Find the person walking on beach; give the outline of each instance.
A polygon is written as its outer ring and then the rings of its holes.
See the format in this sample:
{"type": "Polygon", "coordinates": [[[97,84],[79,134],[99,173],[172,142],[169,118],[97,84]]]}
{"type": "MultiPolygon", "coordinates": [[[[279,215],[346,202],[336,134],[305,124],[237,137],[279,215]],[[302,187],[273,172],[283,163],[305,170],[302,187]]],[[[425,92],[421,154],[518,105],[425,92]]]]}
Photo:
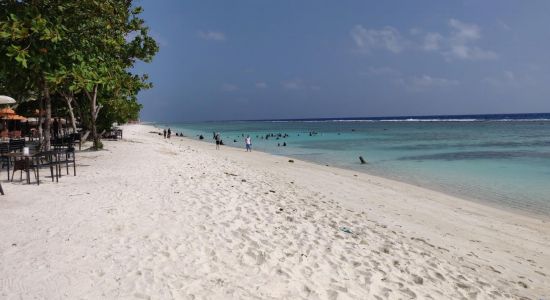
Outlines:
{"type": "Polygon", "coordinates": [[[216,145],[216,149],[219,150],[221,142],[222,142],[221,140],[221,136],[219,132],[217,133],[215,133],[214,138],[215,136],[216,145]]]}
{"type": "Polygon", "coordinates": [[[166,140],[167,133],[166,129],[164,129],[163,132],[164,137],[166,140]]]}
{"type": "Polygon", "coordinates": [[[170,139],[171,135],[171,130],[169,127],[167,133],[167,138],[170,139]]]}
{"type": "Polygon", "coordinates": [[[251,139],[249,135],[247,135],[246,139],[245,137],[245,142],[246,150],[247,152],[252,151],[251,147],[252,147],[251,143],[251,139]]]}
{"type": "Polygon", "coordinates": [[[58,139],[60,131],[60,123],[58,118],[54,118],[53,125],[53,133],[54,139],[58,139]]]}

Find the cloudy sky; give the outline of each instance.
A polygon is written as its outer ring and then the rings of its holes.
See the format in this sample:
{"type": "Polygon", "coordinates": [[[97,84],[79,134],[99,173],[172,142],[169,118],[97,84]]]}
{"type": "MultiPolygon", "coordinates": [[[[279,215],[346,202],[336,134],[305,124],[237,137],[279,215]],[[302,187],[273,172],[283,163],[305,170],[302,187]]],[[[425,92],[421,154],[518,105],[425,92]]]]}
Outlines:
{"type": "Polygon", "coordinates": [[[144,105],[141,119],[149,121],[178,121],[414,115],[500,113],[550,112],[550,1],[495,0],[491,1],[411,1],[245,0],[142,0],[143,16],[161,48],[153,63],[137,65],[136,71],[148,73],[155,87],[140,94],[139,99],[144,105]]]}

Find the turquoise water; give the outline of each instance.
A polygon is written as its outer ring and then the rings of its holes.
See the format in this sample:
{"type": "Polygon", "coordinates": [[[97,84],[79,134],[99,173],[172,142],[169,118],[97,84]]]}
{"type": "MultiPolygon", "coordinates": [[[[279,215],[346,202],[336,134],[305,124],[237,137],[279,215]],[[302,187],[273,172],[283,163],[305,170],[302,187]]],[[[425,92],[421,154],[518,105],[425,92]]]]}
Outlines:
{"type": "Polygon", "coordinates": [[[225,145],[244,148],[244,137],[248,134],[252,137],[253,148],[257,150],[370,173],[426,187],[504,208],[518,209],[526,212],[550,216],[550,123],[547,119],[532,121],[477,121],[467,119],[458,121],[432,121],[428,122],[400,120],[384,121],[363,120],[273,121],[243,121],[157,124],[161,126],[171,127],[174,132],[183,132],[186,136],[196,138],[201,134],[205,137],[205,142],[212,142],[213,131],[220,132],[225,145]],[[369,162],[365,165],[359,164],[359,155],[369,162]],[[277,134],[289,134],[286,138],[276,138],[277,134]],[[276,137],[260,138],[272,133],[276,137]]]}

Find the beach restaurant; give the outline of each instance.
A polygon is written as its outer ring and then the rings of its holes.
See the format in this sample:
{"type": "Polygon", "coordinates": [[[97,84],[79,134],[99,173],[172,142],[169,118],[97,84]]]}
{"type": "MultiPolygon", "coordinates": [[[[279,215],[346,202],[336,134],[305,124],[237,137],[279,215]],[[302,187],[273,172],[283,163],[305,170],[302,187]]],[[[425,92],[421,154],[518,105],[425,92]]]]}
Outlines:
{"type": "MultiPolygon", "coordinates": [[[[21,182],[25,173],[27,183],[31,184],[31,172],[34,176],[35,183],[40,184],[40,169],[45,169],[50,176],[52,181],[58,182],[64,172],[67,176],[71,168],[74,176],[76,173],[75,144],[80,142],[79,134],[64,129],[66,122],[61,118],[45,119],[42,111],[37,110],[33,113],[39,117],[26,117],[17,114],[15,110],[9,107],[2,107],[0,111],[0,155],[1,169],[5,169],[8,181],[14,181],[14,177],[19,173],[19,178],[21,182]],[[50,122],[52,134],[50,140],[51,149],[44,149],[45,142],[41,130],[45,122],[50,122]],[[63,166],[66,171],[62,172],[63,166]]],[[[0,105],[7,105],[16,103],[12,97],[0,96],[0,105]]],[[[4,194],[1,184],[0,186],[0,194],[4,194]]]]}

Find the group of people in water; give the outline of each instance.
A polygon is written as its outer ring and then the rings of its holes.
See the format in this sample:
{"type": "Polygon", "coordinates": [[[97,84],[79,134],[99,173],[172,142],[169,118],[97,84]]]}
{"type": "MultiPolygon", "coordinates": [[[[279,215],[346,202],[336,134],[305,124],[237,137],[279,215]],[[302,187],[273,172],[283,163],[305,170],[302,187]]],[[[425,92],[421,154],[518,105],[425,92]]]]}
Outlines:
{"type": "MultiPolygon", "coordinates": [[[[286,133],[270,133],[265,135],[256,135],[256,138],[268,140],[271,138],[276,140],[288,138],[290,136],[286,133]]],[[[216,145],[216,149],[219,150],[221,145],[225,145],[221,135],[219,132],[213,132],[212,135],[214,141],[216,145]]],[[[242,134],[241,135],[244,139],[245,148],[247,152],[252,152],[252,139],[250,135],[246,135],[242,134]]],[[[163,129],[163,134],[164,138],[170,139],[172,132],[171,128],[163,129]]],[[[288,143],[284,142],[282,143],[276,143],[279,148],[281,146],[286,147],[288,143]]],[[[198,136],[199,140],[204,140],[204,136],[201,134],[198,136]]],[[[183,133],[177,133],[174,135],[184,137],[183,133]]],[[[316,134],[316,132],[309,132],[310,136],[316,134]]],[[[237,139],[234,139],[233,142],[237,143],[237,139]]]]}
{"type": "MultiPolygon", "coordinates": [[[[218,150],[219,150],[221,145],[224,145],[224,143],[219,132],[213,132],[213,138],[215,141],[217,151],[218,150]]],[[[253,151],[252,150],[252,147],[251,138],[248,134],[245,139],[244,139],[246,151],[249,152],[253,151]]],[[[200,134],[199,139],[203,139],[205,138],[201,135],[200,134]]],[[[244,137],[244,134],[241,135],[244,137]]],[[[236,142],[236,140],[233,141],[236,142]]]]}
{"type": "MultiPolygon", "coordinates": [[[[168,130],[164,129],[163,131],[163,135],[165,139],[166,138],[170,139],[172,133],[171,128],[166,129],[168,130]]],[[[177,131],[175,135],[178,136],[182,137],[184,136],[183,133],[177,133],[177,131]]]]}
{"type": "MultiPolygon", "coordinates": [[[[273,138],[277,140],[282,139],[289,137],[289,135],[285,133],[278,133],[276,134],[270,133],[265,135],[256,135],[256,138],[268,140],[269,138],[273,138]]],[[[213,140],[215,141],[216,145],[216,149],[220,149],[220,145],[224,145],[224,143],[219,132],[213,132],[213,140]]],[[[247,135],[241,134],[242,137],[246,137],[244,139],[245,148],[247,152],[251,152],[252,150],[252,144],[250,135],[247,135]]],[[[282,146],[284,147],[288,146],[286,142],[281,143],[277,143],[278,147],[282,146]]],[[[203,140],[205,136],[201,135],[199,135],[199,140],[203,140]]],[[[232,142],[237,143],[237,139],[234,139],[232,142]]]]}

